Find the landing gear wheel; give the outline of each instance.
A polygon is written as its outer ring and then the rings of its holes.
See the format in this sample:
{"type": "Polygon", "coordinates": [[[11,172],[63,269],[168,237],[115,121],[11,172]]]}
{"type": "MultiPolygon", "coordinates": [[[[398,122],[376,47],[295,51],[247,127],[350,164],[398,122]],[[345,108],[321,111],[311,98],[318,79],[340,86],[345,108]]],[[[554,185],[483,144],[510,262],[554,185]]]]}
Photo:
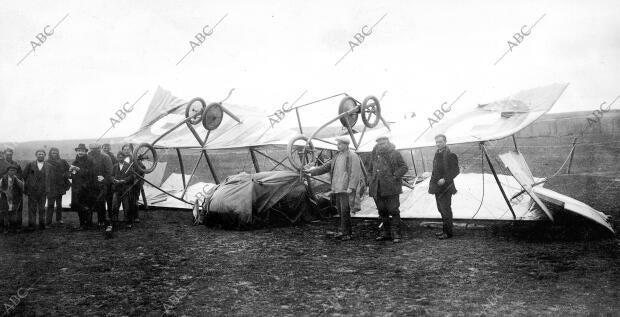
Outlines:
{"type": "Polygon", "coordinates": [[[373,96],[369,96],[364,99],[362,105],[361,112],[362,120],[365,126],[369,128],[373,128],[377,126],[381,118],[381,109],[379,100],[373,96]]]}
{"type": "Polygon", "coordinates": [[[203,99],[199,98],[193,98],[188,104],[186,108],[185,114],[186,118],[188,118],[192,117],[188,122],[193,125],[197,125],[202,119],[202,115],[206,107],[206,103],[203,99]],[[197,116],[196,113],[201,113],[197,116]]]}
{"type": "Polygon", "coordinates": [[[298,135],[289,141],[287,148],[287,153],[288,159],[291,164],[295,169],[300,170],[309,163],[315,162],[316,158],[315,149],[311,141],[308,144],[308,138],[302,135],[298,135]]]}
{"type": "Polygon", "coordinates": [[[210,131],[218,128],[222,121],[223,117],[223,110],[220,103],[210,103],[206,108],[202,116],[202,122],[205,129],[210,131]]]}
{"type": "MultiPolygon", "coordinates": [[[[359,107],[358,106],[355,100],[351,97],[347,96],[341,100],[338,113],[341,114],[346,112],[357,107],[359,107]]],[[[345,116],[341,118],[340,119],[341,124],[345,127],[347,126],[347,117],[351,127],[353,127],[356,123],[358,119],[359,111],[356,111],[347,116],[345,116]]]]}
{"type": "Polygon", "coordinates": [[[133,154],[134,163],[137,169],[146,174],[151,173],[155,169],[158,162],[158,156],[156,151],[153,146],[147,143],[141,143],[135,150],[133,154]]]}

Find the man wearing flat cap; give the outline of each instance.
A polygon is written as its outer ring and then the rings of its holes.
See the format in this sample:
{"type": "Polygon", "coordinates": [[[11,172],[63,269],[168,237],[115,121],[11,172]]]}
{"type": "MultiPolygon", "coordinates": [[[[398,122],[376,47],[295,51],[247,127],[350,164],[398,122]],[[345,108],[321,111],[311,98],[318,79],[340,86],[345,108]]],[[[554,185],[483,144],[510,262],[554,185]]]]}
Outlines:
{"type": "Polygon", "coordinates": [[[380,236],[375,239],[378,241],[393,240],[394,244],[400,242],[401,236],[401,221],[399,208],[400,204],[399,198],[402,191],[401,179],[407,172],[408,168],[401,154],[396,150],[394,145],[389,141],[389,135],[381,135],[376,140],[377,144],[374,146],[371,156],[369,171],[369,194],[374,200],[377,207],[380,219],[382,223],[382,232],[380,236]]]}
{"type": "Polygon", "coordinates": [[[331,188],[336,206],[340,215],[340,231],[335,237],[343,241],[351,240],[352,232],[350,210],[353,207],[358,188],[363,184],[364,180],[360,158],[355,152],[349,149],[349,139],[344,137],[336,138],[338,151],[337,155],[331,160],[319,167],[314,168],[304,171],[312,175],[318,175],[330,172],[331,176],[331,188]]]}
{"type": "Polygon", "coordinates": [[[451,201],[452,195],[458,193],[454,184],[454,178],[459,175],[460,171],[456,154],[452,153],[446,144],[447,140],[446,136],[442,134],[437,134],[435,139],[437,150],[434,156],[432,175],[429,184],[429,194],[434,194],[436,200],[437,208],[441,215],[443,224],[443,231],[435,233],[438,239],[445,239],[452,238],[453,234],[453,216],[451,206],[451,201]]]}

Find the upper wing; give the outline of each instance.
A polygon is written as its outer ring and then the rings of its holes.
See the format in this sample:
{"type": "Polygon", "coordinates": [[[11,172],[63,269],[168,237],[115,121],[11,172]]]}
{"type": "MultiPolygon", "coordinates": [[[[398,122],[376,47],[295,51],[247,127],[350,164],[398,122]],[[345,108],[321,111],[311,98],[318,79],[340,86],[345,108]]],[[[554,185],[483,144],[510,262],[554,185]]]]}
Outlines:
{"type": "MultiPolygon", "coordinates": [[[[487,104],[478,106],[468,111],[460,113],[447,113],[444,119],[431,126],[427,121],[422,125],[414,125],[411,120],[401,121],[391,125],[391,140],[398,150],[435,146],[434,137],[438,134],[445,134],[449,144],[455,144],[485,141],[505,138],[518,132],[526,127],[550,110],[555,103],[567,88],[568,84],[563,84],[554,84],[542,87],[525,90],[503,99],[487,104]]],[[[379,129],[367,130],[362,140],[357,152],[370,152],[375,144],[376,137],[389,131],[383,127],[379,129]]],[[[356,134],[356,139],[359,139],[360,134],[356,134]]]]}

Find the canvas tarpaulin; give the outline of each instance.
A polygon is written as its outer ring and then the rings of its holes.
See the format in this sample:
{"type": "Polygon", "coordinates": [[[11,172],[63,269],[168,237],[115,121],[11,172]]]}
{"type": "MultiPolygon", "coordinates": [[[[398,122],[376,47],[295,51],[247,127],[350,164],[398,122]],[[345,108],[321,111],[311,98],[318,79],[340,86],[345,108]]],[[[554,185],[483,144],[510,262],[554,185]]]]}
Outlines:
{"type": "Polygon", "coordinates": [[[225,182],[217,186],[205,201],[206,218],[205,223],[210,224],[217,222],[231,227],[246,228],[266,224],[271,221],[272,213],[277,213],[277,217],[282,218],[291,223],[295,223],[311,210],[310,202],[307,197],[305,186],[298,173],[287,171],[273,171],[250,174],[242,173],[228,177],[225,182]]]}

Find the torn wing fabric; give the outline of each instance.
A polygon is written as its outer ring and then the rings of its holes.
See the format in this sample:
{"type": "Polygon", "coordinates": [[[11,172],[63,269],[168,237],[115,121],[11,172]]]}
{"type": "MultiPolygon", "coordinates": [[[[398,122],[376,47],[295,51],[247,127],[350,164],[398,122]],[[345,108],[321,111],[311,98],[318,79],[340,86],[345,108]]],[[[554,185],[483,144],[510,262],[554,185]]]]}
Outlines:
{"type": "Polygon", "coordinates": [[[173,96],[171,92],[162,88],[158,86],[153,96],[143,120],[142,124],[140,125],[140,129],[144,128],[152,124],[164,116],[171,111],[179,108],[187,103],[186,101],[180,98],[173,96]]]}
{"type": "Polygon", "coordinates": [[[554,220],[553,214],[552,214],[544,203],[533,190],[534,182],[534,178],[523,156],[520,152],[510,151],[510,152],[498,155],[504,164],[523,188],[552,221],[554,220]]]}
{"type": "MultiPolygon", "coordinates": [[[[201,123],[192,126],[200,138],[204,139],[208,134],[204,149],[225,149],[244,148],[252,146],[271,145],[286,145],[295,132],[289,128],[271,124],[267,112],[254,107],[230,104],[223,104],[227,109],[242,121],[238,122],[224,112],[220,126],[210,132],[205,129],[201,123]]],[[[123,142],[134,143],[151,143],[170,130],[185,119],[187,101],[174,96],[168,91],[159,87],[155,93],[150,104],[140,129],[129,137],[125,138],[123,142]]],[[[201,148],[201,145],[187,125],[181,125],[162,138],[154,145],[158,148],[201,148]]],[[[207,106],[212,102],[204,99],[207,106]]]]}

